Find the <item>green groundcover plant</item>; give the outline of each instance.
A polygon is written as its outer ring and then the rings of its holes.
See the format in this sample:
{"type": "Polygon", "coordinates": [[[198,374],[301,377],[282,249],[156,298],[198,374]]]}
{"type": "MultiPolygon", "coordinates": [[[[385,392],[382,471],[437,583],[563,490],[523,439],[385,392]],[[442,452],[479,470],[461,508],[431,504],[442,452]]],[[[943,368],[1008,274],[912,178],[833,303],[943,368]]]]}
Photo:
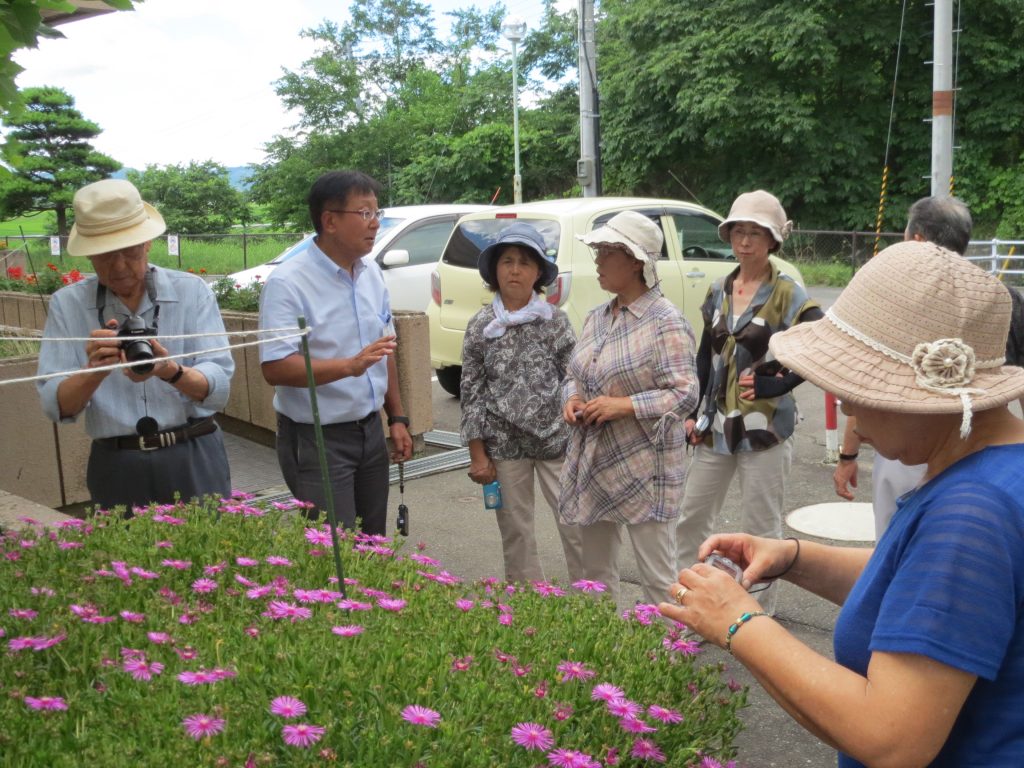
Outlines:
{"type": "Polygon", "coordinates": [[[29,527],[0,536],[0,644],[0,754],[4,766],[441,766],[548,766],[579,768],[619,765],[724,766],[731,763],[746,691],[722,679],[722,666],[699,664],[698,645],[687,638],[683,627],[661,622],[653,606],[640,606],[618,617],[596,582],[577,582],[570,591],[548,582],[514,587],[492,579],[466,584],[428,555],[423,544],[402,546],[387,538],[338,533],[344,581],[338,584],[330,528],[295,513],[296,503],[258,507],[238,493],[234,498],[150,508],[129,520],[102,511],[48,530],[26,519],[29,527]]]}

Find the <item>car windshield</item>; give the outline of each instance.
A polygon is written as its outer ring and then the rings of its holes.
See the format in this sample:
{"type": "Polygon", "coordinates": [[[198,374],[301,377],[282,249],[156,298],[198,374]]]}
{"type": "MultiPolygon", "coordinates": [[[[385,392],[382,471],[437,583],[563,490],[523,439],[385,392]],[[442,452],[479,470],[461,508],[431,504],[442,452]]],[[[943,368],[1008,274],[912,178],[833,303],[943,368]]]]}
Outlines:
{"type": "Polygon", "coordinates": [[[386,208],[385,210],[385,215],[380,221],[380,226],[377,233],[376,238],[379,241],[386,233],[402,224],[406,219],[388,215],[386,208]]]}
{"type": "Polygon", "coordinates": [[[461,222],[454,230],[445,249],[442,259],[444,263],[467,268],[476,268],[480,252],[489,245],[495,242],[503,231],[513,223],[527,223],[534,227],[543,237],[549,256],[557,257],[559,239],[561,238],[559,221],[547,219],[519,218],[474,219],[461,222]]]}

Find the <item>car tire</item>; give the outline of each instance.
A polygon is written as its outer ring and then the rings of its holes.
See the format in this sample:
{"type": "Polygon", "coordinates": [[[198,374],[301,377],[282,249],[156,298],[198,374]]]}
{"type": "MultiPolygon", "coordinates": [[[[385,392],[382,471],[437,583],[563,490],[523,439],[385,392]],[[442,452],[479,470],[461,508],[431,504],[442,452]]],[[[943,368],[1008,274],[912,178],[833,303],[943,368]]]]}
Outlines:
{"type": "Polygon", "coordinates": [[[435,370],[438,382],[444,391],[453,396],[459,399],[461,388],[461,378],[462,370],[461,366],[449,366],[435,370]]]}

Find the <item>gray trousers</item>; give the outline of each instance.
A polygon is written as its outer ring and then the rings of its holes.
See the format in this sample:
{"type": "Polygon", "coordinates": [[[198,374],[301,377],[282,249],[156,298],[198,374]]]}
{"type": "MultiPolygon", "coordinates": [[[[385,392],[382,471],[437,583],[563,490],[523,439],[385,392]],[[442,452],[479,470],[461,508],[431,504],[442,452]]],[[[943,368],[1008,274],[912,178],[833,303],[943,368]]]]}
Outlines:
{"type": "MultiPolygon", "coordinates": [[[[369,534],[387,535],[387,507],[389,488],[389,458],[380,416],[375,412],[362,421],[322,425],[329,478],[337,521],[346,528],[355,529],[357,518],[361,520],[360,530],[369,534]]],[[[297,499],[313,503],[317,512],[326,510],[326,500],[313,425],[296,422],[282,414],[277,413],[277,454],[284,479],[290,491],[297,499]]],[[[318,519],[315,510],[309,517],[318,519]]]]}
{"type": "Polygon", "coordinates": [[[215,432],[159,450],[149,451],[116,448],[93,442],[87,466],[87,483],[93,503],[107,509],[124,504],[130,514],[132,505],[144,507],[151,503],[165,504],[173,503],[176,492],[183,501],[211,494],[226,497],[231,493],[230,471],[222,433],[219,428],[215,432]]]}

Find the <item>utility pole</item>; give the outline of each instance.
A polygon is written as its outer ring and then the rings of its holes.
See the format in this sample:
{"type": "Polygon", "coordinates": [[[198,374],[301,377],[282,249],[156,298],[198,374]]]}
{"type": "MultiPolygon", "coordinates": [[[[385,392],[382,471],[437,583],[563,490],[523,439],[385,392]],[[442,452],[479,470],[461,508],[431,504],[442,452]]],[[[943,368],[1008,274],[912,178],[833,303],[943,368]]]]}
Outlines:
{"type": "Polygon", "coordinates": [[[941,197],[951,195],[953,148],[953,47],[952,43],[953,25],[952,0],[935,0],[934,7],[932,134],[931,195],[941,197]]]}
{"type": "Polygon", "coordinates": [[[578,11],[578,65],[580,82],[579,86],[581,154],[577,164],[577,175],[584,197],[595,197],[601,195],[600,149],[598,139],[598,125],[596,67],[596,51],[594,29],[594,0],[579,0],[578,11]]]}

